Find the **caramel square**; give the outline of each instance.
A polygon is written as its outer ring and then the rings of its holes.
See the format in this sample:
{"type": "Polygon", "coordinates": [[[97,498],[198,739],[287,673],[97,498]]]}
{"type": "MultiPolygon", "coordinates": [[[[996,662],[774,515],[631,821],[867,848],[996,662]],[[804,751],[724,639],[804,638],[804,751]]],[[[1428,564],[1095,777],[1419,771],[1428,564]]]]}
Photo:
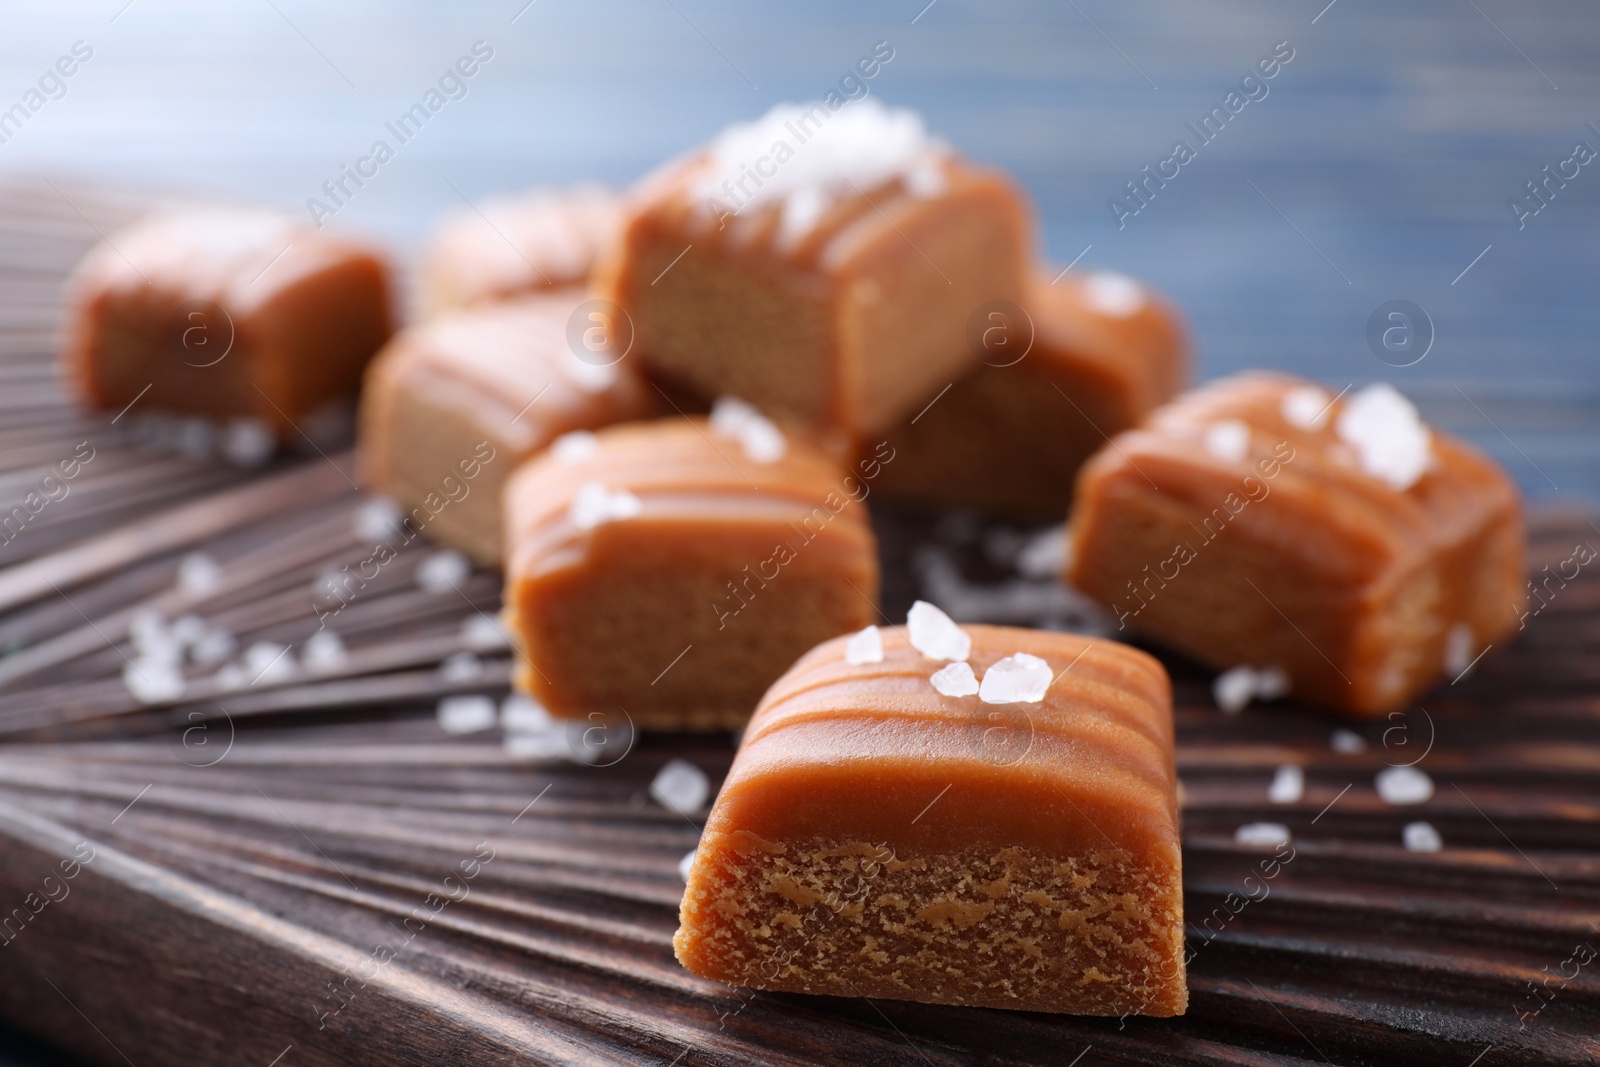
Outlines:
{"type": "Polygon", "coordinates": [[[569,344],[568,327],[583,298],[582,291],[562,290],[440,316],[400,332],[368,369],[361,405],[360,456],[366,483],[399,501],[415,527],[490,567],[501,563],[505,521],[501,501],[504,486],[516,466],[567,433],[590,430],[653,413],[652,395],[636,370],[637,361],[569,344]]]}
{"type": "Polygon", "coordinates": [[[507,488],[507,619],[523,653],[516,683],[560,718],[625,715],[645,729],[725,729],[744,725],[765,688],[816,642],[872,622],[878,585],[876,549],[859,481],[847,478],[828,454],[799,437],[786,438],[769,422],[754,415],[737,436],[704,419],[677,418],[602,430],[589,454],[545,454],[517,470],[507,488]]]}
{"type": "Polygon", "coordinates": [[[942,623],[969,641],[966,648],[938,649],[917,634],[917,605],[909,627],[869,631],[823,643],[800,660],[764,696],[715,803],[691,866],[674,944],[679,961],[698,976],[758,989],[1094,1015],[1177,1015],[1187,1008],[1181,867],[1170,689],[1165,671],[1151,656],[1113,642],[1060,633],[942,623]]]}
{"type": "Polygon", "coordinates": [[[982,362],[896,427],[886,436],[897,457],[886,469],[880,488],[890,496],[925,506],[974,509],[1027,518],[1061,518],[1069,509],[1077,469],[1112,435],[1129,428],[1180,390],[1187,374],[1187,347],[1181,322],[1172,307],[1134,280],[1111,272],[1060,273],[1037,269],[1029,279],[1027,299],[1020,308],[988,307],[973,325],[971,339],[982,362]]]}
{"type": "Polygon", "coordinates": [[[922,132],[921,120],[908,112],[890,112],[869,98],[832,111],[824,104],[780,107],[753,123],[732,127],[705,149],[665,168],[641,185],[630,199],[617,252],[597,272],[597,288],[630,315],[637,344],[653,371],[704,395],[738,395],[775,418],[865,435],[886,429],[973,363],[965,332],[974,309],[991,300],[1019,301],[1030,244],[1022,197],[1004,177],[964,161],[922,132]]]}
{"type": "Polygon", "coordinates": [[[1081,472],[1069,538],[1068,581],[1113,609],[1122,625],[1221,670],[1241,666],[1285,672],[1292,695],[1309,702],[1364,717],[1403,707],[1442,675],[1453,679],[1516,627],[1524,598],[1525,536],[1518,493],[1508,474],[1475,449],[1422,423],[1411,403],[1386,384],[1336,395],[1307,381],[1255,372],[1216,382],[1159,410],[1138,428],[1117,436],[1081,472]]]}
{"type": "Polygon", "coordinates": [[[287,436],[304,415],[355,392],[364,367],[392,331],[388,267],[374,250],[285,216],[255,209],[196,207],[153,216],[114,233],[85,257],[68,281],[61,359],[70,386],[92,408],[115,411],[131,405],[222,418],[254,418],[287,436]]]}

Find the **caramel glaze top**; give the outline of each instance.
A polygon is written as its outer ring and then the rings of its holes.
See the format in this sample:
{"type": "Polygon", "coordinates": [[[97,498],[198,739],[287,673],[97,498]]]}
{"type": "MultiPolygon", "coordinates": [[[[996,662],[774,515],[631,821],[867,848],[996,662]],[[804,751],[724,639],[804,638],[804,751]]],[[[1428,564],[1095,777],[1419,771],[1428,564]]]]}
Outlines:
{"type": "Polygon", "coordinates": [[[1318,429],[1301,428],[1288,421],[1282,410],[1284,396],[1294,387],[1313,384],[1287,375],[1253,372],[1224,379],[1185,395],[1155,412],[1140,426],[1116,436],[1088,462],[1078,478],[1081,509],[1074,517],[1075,529],[1092,528],[1103,494],[1085,491],[1096,482],[1112,484],[1134,493],[1153,490],[1204,513],[1223,507],[1227,494],[1266,496],[1246,506],[1228,521],[1316,574],[1338,584],[1360,587],[1425,561],[1443,547],[1456,545],[1498,515],[1520,516],[1520,501],[1513,482],[1495,462],[1456,438],[1432,430],[1430,464],[1416,483],[1402,491],[1361,469],[1357,454],[1334,430],[1344,401],[1335,401],[1318,429]],[[1203,437],[1208,427],[1228,418],[1243,421],[1251,430],[1246,457],[1236,463],[1217,457],[1204,448],[1203,437]],[[1276,474],[1266,478],[1261,464],[1278,459],[1276,474]]]}
{"type": "Polygon", "coordinates": [[[581,563],[589,544],[622,531],[621,536],[681,537],[692,541],[714,523],[792,525],[800,538],[802,529],[821,530],[804,551],[820,560],[831,551],[846,563],[871,554],[872,536],[865,506],[849,497],[837,461],[801,436],[788,434],[786,453],[772,464],[750,460],[737,440],[713,432],[704,418],[677,417],[612,427],[596,433],[598,448],[592,455],[573,462],[546,453],[516,470],[505,490],[509,577],[527,578],[581,563]],[[641,514],[583,530],[568,514],[581,486],[591,482],[632,493],[640,502],[641,514]]]}
{"type": "MultiPolygon", "coordinates": [[[[586,294],[572,288],[533,295],[511,302],[446,314],[402,331],[387,345],[367,371],[363,437],[373,441],[393,441],[404,429],[393,425],[393,394],[399,389],[414,390],[455,405],[521,456],[570,430],[645,415],[651,408],[647,388],[634,363],[624,358],[608,366],[578,359],[566,338],[569,319],[586,294]]],[[[375,484],[388,484],[393,448],[364,448],[363,467],[375,484]]]]}
{"type": "Polygon", "coordinates": [[[1176,849],[1178,819],[1170,681],[1154,657],[1121,644],[1072,634],[972,625],[970,663],[979,677],[996,661],[1021,650],[1045,659],[1056,675],[1041,702],[997,705],[938,693],[928,679],[943,664],[929,660],[911,646],[902,627],[883,629],[883,662],[853,665],[845,661],[846,636],[825,642],[801,658],[764,696],[751,721],[706,829],[708,833],[749,834],[752,844],[848,834],[936,852],[960,840],[996,846],[1038,844],[1048,853],[1067,843],[1088,849],[1176,849]],[[946,785],[950,790],[920,818],[917,813],[946,785]]]}

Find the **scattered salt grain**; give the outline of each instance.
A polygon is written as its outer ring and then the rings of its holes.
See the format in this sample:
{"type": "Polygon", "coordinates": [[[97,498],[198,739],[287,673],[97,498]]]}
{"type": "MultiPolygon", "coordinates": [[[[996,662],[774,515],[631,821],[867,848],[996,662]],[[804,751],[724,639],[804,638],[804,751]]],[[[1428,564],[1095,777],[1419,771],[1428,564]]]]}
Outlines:
{"type": "Polygon", "coordinates": [[[213,677],[213,681],[219,690],[230,691],[244,688],[248,681],[243,668],[236,664],[229,663],[220,668],[213,677]]]}
{"type": "Polygon", "coordinates": [[[1262,847],[1276,847],[1287,843],[1292,839],[1288,828],[1282,824],[1266,822],[1244,824],[1237,828],[1234,835],[1235,842],[1240,845],[1262,847]]]}
{"type": "Polygon", "coordinates": [[[943,695],[953,697],[961,697],[977,694],[980,690],[980,685],[969,663],[962,661],[948,664],[933,673],[929,678],[934,689],[943,695]]]}
{"type": "Polygon", "coordinates": [[[130,694],[141,704],[170,703],[181,698],[185,690],[185,678],[174,661],[145,656],[127,663],[122,674],[123,681],[130,694]]]}
{"type": "Polygon", "coordinates": [[[687,884],[697,854],[697,850],[688,853],[679,860],[678,867],[678,872],[681,880],[687,884]]]}
{"type": "Polygon", "coordinates": [[[500,706],[500,722],[503,729],[509,733],[528,734],[548,732],[554,721],[542,705],[527,695],[515,693],[505,697],[500,706]]]}
{"type": "Polygon", "coordinates": [[[1364,737],[1348,729],[1341,728],[1335,730],[1331,738],[1330,744],[1334,751],[1343,754],[1356,754],[1365,751],[1369,745],[1364,737]]]}
{"type": "Polygon", "coordinates": [[[572,758],[571,743],[564,728],[553,728],[548,730],[519,733],[508,733],[503,740],[503,748],[508,758],[520,760],[566,760],[572,758]]]}
{"type": "Polygon", "coordinates": [[[347,666],[349,658],[345,645],[339,635],[331,630],[320,630],[311,636],[302,647],[301,656],[302,665],[311,673],[329,673],[338,671],[347,666]]]}
{"type": "Polygon", "coordinates": [[[598,451],[598,440],[595,434],[584,430],[577,430],[559,436],[550,444],[550,453],[558,461],[567,464],[576,464],[593,456],[598,451]]]}
{"type": "Polygon", "coordinates": [[[1031,537],[1016,555],[1016,570],[1025,577],[1036,579],[1056,578],[1063,572],[1067,553],[1066,529],[1064,524],[1043,531],[1031,537]]]}
{"type": "Polygon", "coordinates": [[[1229,419],[1211,425],[1204,431],[1203,442],[1206,451],[1217,458],[1230,463],[1237,463],[1244,460],[1248,452],[1250,433],[1248,425],[1241,420],[1229,419]]]}
{"type": "Polygon", "coordinates": [[[178,588],[185,596],[194,599],[203,598],[217,591],[222,585],[223,569],[212,557],[200,552],[194,552],[185,556],[180,563],[178,573],[178,588]]]}
{"type": "Polygon", "coordinates": [[[463,619],[460,634],[460,641],[469,648],[479,651],[493,651],[508,648],[510,644],[510,638],[502,622],[497,617],[475,613],[463,619]]]}
{"type": "Polygon", "coordinates": [[[1301,801],[1304,791],[1304,773],[1300,767],[1293,765],[1278,766],[1268,790],[1268,799],[1273,804],[1292,804],[1301,801]]]}
{"type": "Polygon", "coordinates": [[[1446,673],[1454,680],[1463,674],[1472,666],[1474,636],[1471,627],[1464,623],[1459,623],[1451,627],[1447,635],[1444,665],[1446,673]]]}
{"type": "Polygon", "coordinates": [[[1388,767],[1375,776],[1375,787],[1380,797],[1387,803],[1399,806],[1421,804],[1431,799],[1434,793],[1434,784],[1428,775],[1414,767],[1388,767]]]}
{"type": "Polygon", "coordinates": [[[1141,284],[1128,276],[1116,272],[1101,271],[1089,275],[1084,282],[1087,297],[1091,307],[1105,314],[1116,317],[1126,317],[1134,314],[1144,307],[1148,300],[1147,292],[1141,284]]]}
{"type": "Polygon", "coordinates": [[[902,179],[909,194],[915,198],[930,199],[943,195],[949,185],[948,177],[944,168],[936,157],[928,157],[915,164],[904,174],[902,179]]]}
{"type": "Polygon", "coordinates": [[[480,732],[491,728],[496,722],[496,709],[494,701],[487,696],[473,695],[469,696],[452,696],[442,699],[437,706],[437,721],[444,733],[456,735],[480,732]]]}
{"type": "Polygon", "coordinates": [[[268,641],[260,641],[250,646],[245,652],[243,667],[250,685],[275,684],[293,676],[296,666],[293,655],[287,647],[268,641]]]}
{"type": "Polygon", "coordinates": [[[781,459],[787,451],[787,443],[782,433],[773,422],[765,417],[753,406],[735,397],[723,396],[716,401],[710,414],[709,425],[713,433],[737,440],[748,458],[755,463],[769,464],[781,459]]]}
{"type": "Polygon", "coordinates": [[[173,640],[184,649],[191,648],[203,638],[209,629],[205,621],[200,616],[191,613],[181,616],[172,623],[169,632],[173,640]]]}
{"type": "Polygon", "coordinates": [[[1256,694],[1257,674],[1253,667],[1245,666],[1238,666],[1220,674],[1214,679],[1212,689],[1214,701],[1224,713],[1232,715],[1240,713],[1256,694]]]}
{"type": "Polygon", "coordinates": [[[357,509],[354,519],[354,528],[358,537],[369,542],[386,542],[401,529],[402,511],[396,502],[386,497],[376,496],[368,499],[357,509]]]}
{"type": "Polygon", "coordinates": [[[1281,667],[1270,666],[1261,669],[1257,672],[1255,694],[1258,699],[1265,701],[1275,700],[1287,695],[1291,688],[1291,678],[1281,667]]]}
{"type": "Polygon", "coordinates": [[[991,704],[1032,703],[1041,702],[1055,675],[1046,661],[1038,657],[1019,651],[994,663],[985,671],[979,692],[980,701],[991,704]]]}
{"type": "Polygon", "coordinates": [[[415,579],[419,587],[430,593],[442,593],[459,587],[470,576],[471,564],[464,555],[458,551],[447,549],[432,554],[420,563],[415,574],[415,579]]]}
{"type": "Polygon", "coordinates": [[[845,660],[848,664],[857,665],[883,662],[884,656],[881,632],[877,626],[871,625],[851,636],[846,645],[845,652],[845,660]]]}
{"type": "Polygon", "coordinates": [[[1293,387],[1284,395],[1281,405],[1281,412],[1284,419],[1292,425],[1302,430],[1317,430],[1326,425],[1332,398],[1321,388],[1312,384],[1293,387]]]}
{"type": "Polygon", "coordinates": [[[970,653],[971,639],[944,611],[926,601],[916,600],[907,615],[908,638],[913,647],[931,660],[965,661],[970,653]]]}
{"type": "Polygon", "coordinates": [[[482,674],[482,664],[477,655],[469,651],[463,651],[448,656],[441,664],[439,671],[441,678],[448,682],[462,682],[474,680],[482,674]]]}
{"type": "Polygon", "coordinates": [[[237,643],[232,634],[224,629],[211,627],[190,647],[189,654],[192,662],[198,666],[208,667],[223,663],[236,652],[237,643]]]}
{"type": "Polygon", "coordinates": [[[612,491],[599,482],[585,482],[578,490],[569,510],[569,520],[580,529],[591,529],[610,521],[636,517],[642,512],[642,505],[635,495],[624,489],[612,491]]]}
{"type": "Polygon", "coordinates": [[[1441,835],[1430,823],[1424,821],[1410,822],[1403,828],[1402,841],[1405,848],[1413,852],[1440,852],[1443,846],[1441,835]]]}
{"type": "Polygon", "coordinates": [[[1430,460],[1431,432],[1421,420],[1416,407],[1394,387],[1383,382],[1361,389],[1344,403],[1336,423],[1338,436],[1355,449],[1360,467],[1365,473],[1382,480],[1396,490],[1407,490],[1420,479],[1430,460]]]}
{"type": "Polygon", "coordinates": [[[709,780],[702,770],[692,763],[681,759],[672,759],[667,762],[654,777],[649,788],[650,796],[664,807],[688,814],[699,811],[705,804],[710,794],[709,780]]]}
{"type": "Polygon", "coordinates": [[[194,417],[183,420],[180,424],[176,451],[187,457],[198,459],[209,458],[214,451],[218,435],[216,427],[209,420],[202,417],[194,417]]]}
{"type": "Polygon", "coordinates": [[[232,419],[224,429],[221,450],[223,457],[232,465],[247,469],[259,468],[269,462],[276,451],[278,442],[275,431],[266,423],[260,420],[248,418],[232,419]]]}

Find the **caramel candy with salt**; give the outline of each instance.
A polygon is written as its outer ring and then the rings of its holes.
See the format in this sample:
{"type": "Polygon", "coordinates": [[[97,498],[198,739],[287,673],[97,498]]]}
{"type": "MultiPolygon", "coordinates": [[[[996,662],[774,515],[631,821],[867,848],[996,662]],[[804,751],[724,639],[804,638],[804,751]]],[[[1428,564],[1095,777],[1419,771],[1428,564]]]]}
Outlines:
{"type": "Polygon", "coordinates": [[[674,163],[644,182],[631,198],[617,252],[597,269],[596,288],[630,315],[636,344],[654,373],[706,395],[736,394],[776,419],[870,435],[886,429],[975,362],[966,340],[967,321],[987,300],[1019,301],[1030,242],[1021,196],[1004,177],[964,162],[924,134],[919,116],[885,109],[870,97],[832,113],[826,104],[781,106],[755,122],[731,127],[704,150],[674,163]]]}
{"type": "Polygon", "coordinates": [[[709,818],[690,870],[674,945],[679,962],[698,976],[757,989],[1093,1015],[1177,1015],[1187,1008],[1181,868],[1170,686],[1165,670],[1150,656],[1117,643],[1068,634],[985,626],[959,628],[925,604],[916,606],[908,628],[875,629],[826,642],[803,657],[762,698],[709,818]],[[963,633],[971,647],[941,647],[963,633]]]}
{"type": "Polygon", "coordinates": [[[519,463],[568,433],[591,430],[652,413],[652,400],[634,362],[602,351],[576,353],[569,345],[567,325],[583,294],[561,291],[441,316],[402,331],[385,348],[367,372],[361,407],[360,454],[365,482],[400,502],[414,527],[490,566],[501,563],[503,533],[502,488],[519,463]]]}
{"type": "Polygon", "coordinates": [[[431,237],[421,261],[420,297],[424,312],[429,315],[506,300],[552,288],[586,286],[596,261],[615,239],[620,219],[620,197],[600,185],[582,185],[567,189],[535,189],[518,195],[488,198],[474,207],[455,211],[444,219],[431,237]]]}
{"type": "Polygon", "coordinates": [[[1509,475],[1481,453],[1421,422],[1412,404],[1387,384],[1358,389],[1339,398],[1311,382],[1256,372],[1219,381],[1160,409],[1138,428],[1119,435],[1083,468],[1069,535],[1067,580],[1110,607],[1125,626],[1221,670],[1241,666],[1284,671],[1296,698],[1356,715],[1373,716],[1401,708],[1441,676],[1453,679],[1516,628],[1524,598],[1525,537],[1518,494],[1509,475]]]}
{"type": "Polygon", "coordinates": [[[151,217],[116,232],[87,255],[68,281],[61,359],[71,387],[92,408],[116,411],[131,405],[207,416],[257,419],[286,437],[307,413],[354,393],[365,365],[392,332],[388,268],[378,254],[366,246],[269,211],[240,208],[196,207],[151,217]]]}
{"type": "Polygon", "coordinates": [[[1022,308],[991,307],[975,326],[972,340],[983,362],[887,434],[896,459],[885,467],[880,487],[886,495],[937,508],[967,508],[1033,518],[1060,518],[1069,510],[1076,471],[1110,436],[1129,428],[1180,390],[1187,374],[1186,342],[1176,313],[1137,282],[1110,272],[1060,274],[1053,270],[1035,270],[1022,308]]]}
{"type": "Polygon", "coordinates": [[[507,535],[506,616],[522,652],[516,683],[559,718],[616,720],[619,709],[636,727],[650,729],[727,729],[744,725],[764,690],[805,651],[827,637],[859,628],[874,619],[878,580],[876,546],[863,502],[864,483],[844,475],[828,454],[799,437],[786,437],[758,414],[729,418],[725,407],[711,419],[679,418],[614,427],[596,434],[589,453],[553,449],[517,470],[506,489],[507,535]]]}

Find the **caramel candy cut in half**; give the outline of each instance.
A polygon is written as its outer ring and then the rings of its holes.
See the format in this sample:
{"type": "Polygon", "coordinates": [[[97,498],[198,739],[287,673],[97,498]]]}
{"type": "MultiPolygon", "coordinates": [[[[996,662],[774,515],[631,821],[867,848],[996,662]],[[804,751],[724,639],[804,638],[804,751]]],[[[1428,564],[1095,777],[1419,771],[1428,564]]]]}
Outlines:
{"type": "Polygon", "coordinates": [[[1001,175],[966,163],[924,132],[919,115],[887,109],[870,97],[833,112],[826,104],[780,106],[754,122],[732,126],[707,147],[648,176],[630,196],[619,245],[597,270],[596,288],[630,315],[638,346],[655,374],[703,395],[736,394],[776,419],[870,435],[888,428],[976,362],[967,340],[968,320],[989,300],[1019,301],[1031,244],[1026,210],[1018,191],[1001,175]]]}
{"type": "Polygon", "coordinates": [[[935,507],[972,509],[1031,518],[1060,518],[1069,511],[1076,471],[1110,436],[1129,428],[1181,390],[1187,375],[1187,342],[1177,312],[1135,280],[1110,272],[1061,272],[1036,268],[1020,308],[989,307],[974,330],[982,361],[942,393],[934,395],[886,436],[896,458],[885,468],[880,488],[888,496],[935,507]]]}
{"type": "Polygon", "coordinates": [[[589,448],[584,432],[653,413],[652,397],[633,360],[570,348],[566,330],[582,294],[563,290],[437,317],[399,332],[368,369],[362,397],[359,446],[364,481],[400,502],[411,528],[463,551],[484,566],[501,563],[504,532],[503,488],[514,469],[524,460],[573,432],[560,446],[568,450],[589,448]]]}
{"type": "Polygon", "coordinates": [[[605,186],[586,184],[567,188],[536,188],[520,194],[486,198],[475,206],[447,214],[432,234],[420,260],[420,301],[424,314],[430,315],[507,300],[549,289],[586,286],[596,262],[615,240],[621,219],[621,197],[605,186]]]}
{"type": "Polygon", "coordinates": [[[287,437],[306,414],[354,394],[365,366],[392,330],[389,267],[372,248],[269,210],[197,206],[157,214],[113,233],[82,260],[68,281],[61,358],[69,385],[90,408],[116,411],[130,405],[212,417],[256,419],[287,437]]]}
{"type": "Polygon", "coordinates": [[[847,637],[826,642],[807,654],[769,690],[753,718],[710,816],[691,867],[674,945],[680,963],[702,977],[758,989],[1092,1015],[1177,1015],[1187,1007],[1180,849],[1169,678],[1156,659],[1124,645],[1075,635],[970,625],[969,672],[930,660],[910,644],[903,627],[876,634],[877,661],[847,637]],[[933,685],[933,672],[953,669],[983,686],[933,685]],[[992,704],[984,696],[1031,698],[992,704]]]}
{"type": "Polygon", "coordinates": [[[766,688],[803,653],[825,638],[864,627],[875,618],[878,574],[875,542],[863,503],[845,490],[842,472],[828,455],[797,436],[785,437],[757,415],[736,438],[703,419],[681,417],[602,430],[587,454],[564,455],[554,448],[516,471],[506,490],[507,533],[506,608],[508,622],[521,651],[516,683],[558,717],[609,723],[625,719],[640,729],[728,729],[743,726],[766,688]]]}
{"type": "Polygon", "coordinates": [[[1425,425],[1408,399],[1386,384],[1336,394],[1312,383],[1283,375],[1252,373],[1210,384],[1157,411],[1138,428],[1119,435],[1083,468],[1069,532],[1067,579],[1111,608],[1123,626],[1219,669],[1244,666],[1285,671],[1294,697],[1360,717],[1399,710],[1441,677],[1452,681],[1517,629],[1524,601],[1525,535],[1519,497],[1510,476],[1488,458],[1462,442],[1425,425]]]}

